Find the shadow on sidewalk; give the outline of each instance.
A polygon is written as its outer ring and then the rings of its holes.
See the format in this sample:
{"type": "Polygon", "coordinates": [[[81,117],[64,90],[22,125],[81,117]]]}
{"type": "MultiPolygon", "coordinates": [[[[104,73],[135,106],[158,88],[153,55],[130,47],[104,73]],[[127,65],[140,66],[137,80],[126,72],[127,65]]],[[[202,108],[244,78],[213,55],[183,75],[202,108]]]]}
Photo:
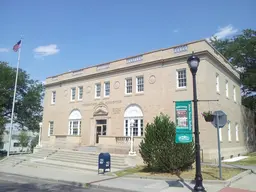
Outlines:
{"type": "Polygon", "coordinates": [[[182,177],[179,176],[181,175],[176,174],[179,179],[180,180],[172,181],[165,181],[169,186],[170,187],[177,187],[181,188],[185,187],[191,191],[194,191],[194,189],[186,183],[182,177]]]}

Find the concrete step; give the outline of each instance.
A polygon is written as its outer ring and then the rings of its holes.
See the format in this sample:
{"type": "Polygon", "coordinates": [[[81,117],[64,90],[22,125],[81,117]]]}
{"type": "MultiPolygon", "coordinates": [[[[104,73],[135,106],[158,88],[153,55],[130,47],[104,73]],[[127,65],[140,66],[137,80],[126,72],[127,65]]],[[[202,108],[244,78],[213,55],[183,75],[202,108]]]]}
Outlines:
{"type": "MultiPolygon", "coordinates": [[[[27,161],[28,162],[22,162],[24,163],[17,165],[20,166],[27,166],[32,167],[39,166],[54,167],[58,167],[62,169],[65,167],[65,169],[67,168],[72,170],[73,169],[81,171],[91,171],[95,172],[98,171],[98,166],[96,165],[83,165],[74,163],[70,163],[59,161],[48,160],[44,160],[42,161],[37,161],[32,163],[27,161]]],[[[113,172],[125,169],[125,168],[129,168],[128,167],[120,168],[111,167],[111,171],[113,172]]]]}
{"type": "Polygon", "coordinates": [[[96,171],[93,169],[82,169],[78,167],[77,168],[70,166],[66,166],[65,164],[65,166],[57,164],[53,164],[42,162],[32,162],[26,161],[22,163],[17,165],[17,167],[21,167],[28,168],[26,167],[33,168],[38,168],[42,169],[46,167],[49,168],[57,168],[61,169],[65,168],[65,170],[67,170],[79,172],[83,172],[87,170],[88,171],[96,171]]]}
{"type": "MultiPolygon", "coordinates": [[[[51,160],[60,161],[67,162],[71,162],[79,164],[90,165],[98,165],[98,160],[94,161],[95,160],[82,160],[70,159],[64,158],[66,159],[55,157],[50,157],[46,159],[51,160]]],[[[123,162],[113,162],[111,161],[112,166],[116,166],[120,167],[125,166],[129,166],[123,162]]]]}
{"type": "MultiPolygon", "coordinates": [[[[49,158],[46,160],[57,161],[72,163],[82,165],[97,166],[98,166],[98,161],[94,162],[91,162],[77,161],[69,159],[63,159],[53,158],[49,158]]],[[[119,168],[120,169],[128,167],[128,165],[124,163],[122,164],[111,163],[111,167],[115,168],[119,168]]]]}
{"type": "MultiPolygon", "coordinates": [[[[48,157],[51,158],[57,158],[57,157],[61,159],[70,159],[79,160],[77,161],[81,160],[88,161],[86,160],[91,161],[98,161],[98,156],[83,156],[85,157],[73,155],[68,155],[56,153],[57,154],[55,154],[51,156],[48,157]]],[[[112,158],[111,156],[111,161],[114,162],[120,163],[124,163],[125,159],[123,158],[112,158]]]]}
{"type": "MultiPolygon", "coordinates": [[[[68,157],[68,156],[72,156],[72,157],[74,156],[84,158],[93,158],[97,159],[99,155],[99,154],[82,153],[71,152],[67,152],[57,151],[59,152],[52,154],[55,155],[60,155],[68,157]]],[[[115,156],[111,155],[111,159],[120,160],[118,159],[122,160],[127,156],[115,156]]]]}

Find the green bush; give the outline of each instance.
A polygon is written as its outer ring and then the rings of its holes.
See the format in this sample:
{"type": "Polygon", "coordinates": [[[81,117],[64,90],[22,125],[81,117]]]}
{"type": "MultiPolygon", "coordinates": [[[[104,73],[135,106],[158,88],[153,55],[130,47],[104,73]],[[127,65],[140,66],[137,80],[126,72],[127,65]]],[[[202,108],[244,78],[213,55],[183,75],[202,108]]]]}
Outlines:
{"type": "Polygon", "coordinates": [[[191,168],[191,167],[195,160],[195,152],[194,143],[182,144],[176,144],[175,141],[176,127],[174,123],[170,120],[169,116],[161,113],[160,116],[155,117],[153,123],[147,124],[145,132],[145,136],[144,140],[140,144],[140,149],[139,151],[147,167],[150,171],[161,172],[177,172],[191,168]]]}

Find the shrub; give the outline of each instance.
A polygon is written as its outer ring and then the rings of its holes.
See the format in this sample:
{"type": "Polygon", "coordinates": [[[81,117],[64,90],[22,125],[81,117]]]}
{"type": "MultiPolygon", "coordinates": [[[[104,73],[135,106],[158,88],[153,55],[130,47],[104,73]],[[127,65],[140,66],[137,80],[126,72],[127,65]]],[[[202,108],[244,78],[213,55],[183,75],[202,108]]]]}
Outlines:
{"type": "Polygon", "coordinates": [[[153,123],[147,124],[145,132],[145,136],[144,140],[140,144],[140,149],[139,151],[147,167],[150,171],[161,172],[178,172],[187,169],[191,167],[195,160],[195,152],[194,143],[183,144],[179,144],[175,143],[176,126],[170,119],[168,115],[165,115],[161,113],[160,116],[156,116],[153,123]]]}

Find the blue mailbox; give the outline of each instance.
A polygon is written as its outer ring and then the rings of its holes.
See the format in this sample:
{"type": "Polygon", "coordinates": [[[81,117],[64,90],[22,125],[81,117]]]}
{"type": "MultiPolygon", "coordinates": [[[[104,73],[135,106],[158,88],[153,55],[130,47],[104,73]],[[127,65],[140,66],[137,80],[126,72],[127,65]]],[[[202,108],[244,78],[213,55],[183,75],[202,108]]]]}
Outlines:
{"type": "Polygon", "coordinates": [[[106,172],[110,172],[111,168],[111,157],[109,153],[100,153],[98,159],[98,174],[104,174],[106,172]]]}

